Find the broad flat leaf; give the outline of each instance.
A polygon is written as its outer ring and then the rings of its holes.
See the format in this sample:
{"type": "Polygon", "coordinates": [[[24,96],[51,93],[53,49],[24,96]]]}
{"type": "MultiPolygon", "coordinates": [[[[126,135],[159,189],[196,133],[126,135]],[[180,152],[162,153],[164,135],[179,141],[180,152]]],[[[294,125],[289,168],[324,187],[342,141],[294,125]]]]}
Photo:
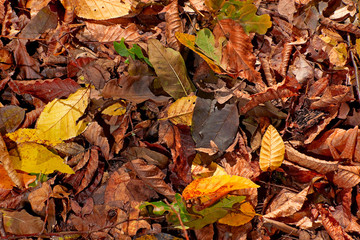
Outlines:
{"type": "Polygon", "coordinates": [[[101,42],[105,42],[107,43],[115,41],[120,41],[124,38],[126,42],[134,43],[137,42],[141,41],[141,35],[139,34],[139,30],[136,24],[132,23],[129,24],[125,26],[123,26],[120,24],[115,24],[107,25],[101,24],[101,23],[85,21],[86,29],[90,33],[92,38],[88,40],[91,40],[101,42]]]}
{"type": "Polygon", "coordinates": [[[249,81],[260,84],[262,86],[264,86],[260,73],[254,69],[256,58],[253,52],[253,46],[249,37],[244,31],[241,25],[235,21],[231,19],[223,19],[218,22],[213,31],[216,40],[222,39],[224,38],[228,39],[227,44],[223,47],[222,52],[221,66],[225,70],[227,74],[235,78],[239,77],[248,79],[249,81]]]}
{"type": "MultiPolygon", "coordinates": [[[[73,9],[75,9],[75,14],[79,17],[89,19],[100,20],[104,20],[121,17],[129,15],[132,11],[132,7],[135,7],[136,1],[124,0],[126,1],[110,0],[78,0],[74,1],[71,1],[73,9]]],[[[66,8],[66,0],[61,0],[65,8],[66,8]]]]}
{"type": "Polygon", "coordinates": [[[21,95],[27,93],[32,95],[46,102],[52,101],[55,97],[56,98],[66,97],[73,93],[80,88],[80,85],[70,78],[62,79],[57,78],[53,79],[43,80],[19,81],[10,81],[8,84],[11,89],[16,93],[21,95]]]}
{"type": "Polygon", "coordinates": [[[104,114],[112,116],[119,116],[123,115],[126,111],[126,103],[124,102],[118,103],[116,103],[108,107],[102,111],[102,114],[104,114]]]}
{"type": "Polygon", "coordinates": [[[219,65],[220,64],[221,56],[221,50],[222,44],[217,44],[221,46],[215,47],[215,40],[214,36],[210,30],[206,28],[202,29],[203,30],[198,31],[196,36],[195,43],[204,53],[205,55],[214,60],[215,63],[219,65]]]}
{"type": "Polygon", "coordinates": [[[70,95],[67,99],[56,99],[46,105],[37,122],[36,127],[38,131],[40,139],[42,138],[53,141],[66,140],[77,136],[82,133],[85,129],[87,124],[82,120],[78,122],[77,121],[84,113],[89,102],[90,88],[81,88],[74,93],[70,95]]]}
{"type": "Polygon", "coordinates": [[[3,214],[4,228],[7,233],[18,235],[30,234],[37,234],[42,231],[44,223],[41,219],[40,217],[36,217],[28,213],[24,209],[19,212],[17,211],[11,211],[1,210],[2,214],[3,214]]]}
{"type": "Polygon", "coordinates": [[[207,62],[210,67],[213,71],[217,73],[221,73],[223,72],[220,67],[220,63],[216,64],[214,60],[204,54],[199,48],[195,46],[196,36],[178,32],[174,34],[177,37],[178,41],[182,43],[182,44],[190,49],[196,53],[207,62]]]}
{"type": "Polygon", "coordinates": [[[214,176],[206,178],[197,179],[190,183],[184,190],[182,194],[185,200],[206,196],[217,195],[225,195],[231,191],[248,188],[258,188],[259,186],[254,183],[249,179],[234,175],[221,175],[217,176],[214,176]]]}
{"type": "Polygon", "coordinates": [[[0,133],[4,134],[7,133],[15,131],[16,129],[21,123],[24,119],[25,115],[25,111],[24,109],[14,105],[6,105],[8,106],[1,107],[0,110],[0,133]]]}
{"type": "Polygon", "coordinates": [[[17,145],[17,152],[13,150],[10,151],[10,157],[14,165],[14,168],[29,173],[36,173],[49,174],[55,172],[53,171],[58,171],[64,173],[68,173],[73,174],[74,172],[69,166],[65,164],[63,159],[50,151],[45,147],[39,144],[33,143],[22,143],[17,145]]]}
{"type": "Polygon", "coordinates": [[[212,12],[216,12],[222,8],[225,2],[225,0],[204,0],[205,4],[212,12]]]}
{"type": "Polygon", "coordinates": [[[345,66],[347,62],[348,56],[347,44],[345,43],[339,43],[339,44],[331,49],[329,53],[329,57],[330,63],[337,67],[343,67],[345,66]]]}
{"type": "Polygon", "coordinates": [[[135,44],[133,44],[132,48],[128,49],[125,44],[125,40],[123,37],[120,42],[114,42],[114,47],[116,51],[120,55],[124,57],[131,57],[134,61],[137,57],[137,59],[145,61],[148,65],[152,67],[152,65],[149,60],[148,58],[143,55],[142,50],[139,45],[135,44]]]}
{"type": "Polygon", "coordinates": [[[256,213],[253,206],[248,202],[242,202],[239,208],[240,209],[233,209],[224,217],[218,220],[218,222],[222,224],[226,224],[232,226],[240,226],[245,224],[252,220],[256,213]]]}
{"type": "Polygon", "coordinates": [[[51,140],[39,137],[40,132],[36,129],[21,128],[15,131],[16,132],[6,134],[7,137],[18,144],[27,142],[31,142],[45,145],[50,146],[56,146],[57,144],[64,143],[60,140],[51,140]]]}
{"type": "Polygon", "coordinates": [[[251,3],[244,1],[238,1],[230,0],[224,4],[221,10],[221,14],[219,15],[219,19],[231,18],[231,19],[235,20],[241,24],[244,29],[246,33],[254,32],[260,34],[265,34],[268,28],[272,27],[272,23],[268,14],[265,14],[260,16],[256,15],[257,9],[255,5],[251,3]]]}
{"type": "Polygon", "coordinates": [[[92,122],[88,128],[84,131],[83,135],[90,144],[93,145],[97,146],[100,148],[103,155],[106,160],[108,160],[114,156],[110,153],[110,146],[108,140],[105,135],[104,132],[103,128],[96,122],[92,122]]]}
{"type": "Polygon", "coordinates": [[[167,112],[167,118],[164,119],[168,119],[174,124],[181,124],[191,126],[192,122],[193,111],[195,106],[196,96],[187,96],[189,97],[184,97],[177,100],[169,106],[169,108],[167,112]]]}
{"type": "Polygon", "coordinates": [[[269,126],[263,137],[261,144],[260,157],[259,164],[262,171],[268,171],[269,169],[272,171],[278,168],[282,163],[284,159],[285,150],[285,146],[283,141],[281,137],[275,128],[271,125],[269,125],[269,126]]]}
{"type": "Polygon", "coordinates": [[[198,97],[195,105],[193,117],[192,130],[192,136],[195,142],[197,148],[211,148],[211,141],[215,143],[220,151],[224,151],[228,148],[235,138],[239,123],[239,117],[237,108],[235,104],[227,104],[223,107],[218,107],[216,104],[216,100],[203,99],[198,97]]]}
{"type": "Polygon", "coordinates": [[[150,61],[154,67],[156,73],[159,79],[159,82],[164,90],[166,92],[175,99],[187,96],[195,90],[194,86],[188,77],[186,68],[185,63],[180,53],[170,48],[166,48],[157,40],[153,39],[149,39],[148,44],[148,52],[150,61]]]}

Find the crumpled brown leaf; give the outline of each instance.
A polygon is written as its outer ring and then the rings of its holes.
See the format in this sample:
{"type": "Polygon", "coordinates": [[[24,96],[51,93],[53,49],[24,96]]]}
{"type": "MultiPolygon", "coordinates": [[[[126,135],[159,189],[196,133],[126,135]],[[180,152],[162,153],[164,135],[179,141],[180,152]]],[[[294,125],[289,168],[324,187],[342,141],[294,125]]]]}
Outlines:
{"type": "Polygon", "coordinates": [[[284,80],[284,81],[278,84],[266,89],[265,91],[252,95],[251,94],[251,99],[246,105],[241,108],[241,112],[245,113],[260,104],[270,100],[293,96],[297,95],[298,90],[301,88],[300,84],[298,83],[296,79],[287,76],[284,80]]]}
{"type": "Polygon", "coordinates": [[[165,14],[166,28],[166,35],[168,46],[178,51],[180,50],[180,48],[181,44],[180,44],[175,36],[175,32],[179,32],[183,33],[184,31],[182,22],[179,16],[178,4],[178,0],[173,0],[169,5],[165,7],[167,10],[165,14]]]}
{"type": "Polygon", "coordinates": [[[351,87],[346,86],[342,85],[332,85],[325,89],[325,90],[323,94],[319,100],[315,102],[312,103],[310,107],[312,109],[324,109],[328,111],[329,111],[329,108],[338,106],[342,103],[352,101],[354,100],[354,98],[351,91],[351,87]]]}

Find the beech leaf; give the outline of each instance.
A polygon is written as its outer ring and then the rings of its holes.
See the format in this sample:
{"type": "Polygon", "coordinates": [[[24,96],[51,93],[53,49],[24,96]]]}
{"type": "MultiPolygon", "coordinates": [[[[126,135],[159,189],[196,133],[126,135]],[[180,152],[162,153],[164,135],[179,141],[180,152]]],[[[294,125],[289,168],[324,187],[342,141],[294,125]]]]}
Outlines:
{"type": "Polygon", "coordinates": [[[12,132],[16,130],[23,120],[25,116],[25,111],[24,109],[17,106],[12,105],[8,105],[1,108],[0,109],[0,131],[3,135],[4,134],[8,132],[12,132]]]}
{"type": "Polygon", "coordinates": [[[167,111],[167,117],[163,119],[169,119],[174,125],[179,124],[191,126],[192,122],[192,118],[196,100],[196,96],[187,96],[189,97],[184,97],[177,100],[169,106],[168,110],[167,111]]]}
{"type": "Polygon", "coordinates": [[[83,115],[87,106],[89,102],[90,88],[81,88],[74,93],[70,95],[67,99],[56,99],[47,104],[38,119],[36,126],[37,132],[40,138],[46,139],[52,141],[66,140],[77,136],[82,133],[85,129],[87,124],[84,120],[77,122],[79,118],[83,115]]]}
{"type": "Polygon", "coordinates": [[[239,208],[240,209],[233,209],[224,217],[218,220],[218,222],[222,224],[226,224],[232,226],[240,226],[245,224],[252,220],[256,213],[253,206],[248,202],[242,202],[239,208]]]}
{"type": "Polygon", "coordinates": [[[63,159],[50,151],[45,147],[39,144],[33,143],[22,143],[17,145],[17,152],[13,150],[10,151],[10,157],[14,165],[14,168],[28,173],[37,173],[48,174],[58,171],[64,173],[68,173],[73,174],[74,172],[69,166],[65,164],[63,159]]]}
{"type": "Polygon", "coordinates": [[[194,86],[188,77],[186,68],[185,63],[180,53],[170,48],[166,48],[157,40],[153,39],[149,39],[148,44],[148,52],[150,61],[154,67],[156,73],[159,79],[159,82],[164,90],[166,92],[175,99],[187,96],[195,90],[194,86]]]}
{"type": "Polygon", "coordinates": [[[214,176],[206,178],[202,178],[194,180],[185,188],[182,194],[185,200],[206,196],[217,195],[225,195],[231,191],[248,188],[258,188],[259,186],[254,183],[249,179],[234,175],[217,175],[219,176],[214,176]]]}
{"type": "Polygon", "coordinates": [[[270,169],[271,171],[275,170],[279,167],[280,167],[284,159],[285,150],[285,146],[283,141],[277,130],[271,125],[269,125],[269,126],[263,137],[261,144],[260,157],[259,164],[262,171],[267,171],[270,169]]]}

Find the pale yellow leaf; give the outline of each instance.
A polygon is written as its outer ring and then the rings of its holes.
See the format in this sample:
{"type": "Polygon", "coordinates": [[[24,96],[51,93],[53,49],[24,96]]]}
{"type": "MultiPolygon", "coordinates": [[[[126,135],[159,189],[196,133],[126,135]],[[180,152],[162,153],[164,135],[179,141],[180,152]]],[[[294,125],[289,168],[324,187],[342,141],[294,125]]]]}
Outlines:
{"type": "MultiPolygon", "coordinates": [[[[71,0],[72,7],[75,9],[75,14],[79,17],[89,19],[100,20],[104,20],[121,17],[129,15],[136,6],[137,1],[131,0],[125,0],[121,1],[117,0],[71,0]]],[[[63,5],[65,6],[67,1],[62,0],[63,5]]]]}
{"type": "Polygon", "coordinates": [[[112,116],[119,116],[123,115],[126,111],[126,106],[124,102],[120,102],[122,103],[116,103],[108,107],[104,110],[101,112],[104,114],[112,116]]]}
{"type": "Polygon", "coordinates": [[[67,99],[56,99],[46,105],[38,120],[36,125],[37,133],[39,138],[44,139],[51,141],[57,142],[62,140],[66,140],[77,136],[85,130],[87,123],[82,120],[77,122],[79,118],[83,115],[87,106],[89,102],[90,88],[81,88],[74,93],[70,95],[67,99]]]}
{"type": "Polygon", "coordinates": [[[190,183],[184,190],[182,194],[185,200],[206,196],[222,196],[227,194],[228,192],[247,188],[258,188],[259,186],[254,183],[249,179],[238,176],[232,175],[234,176],[228,175],[219,175],[205,178],[197,179],[190,183]]]}
{"type": "Polygon", "coordinates": [[[54,146],[63,142],[60,140],[53,140],[53,141],[42,138],[39,137],[39,130],[35,129],[21,128],[11,133],[7,133],[6,136],[13,141],[17,143],[32,142],[41,144],[49,146],[54,146]]]}
{"type": "Polygon", "coordinates": [[[252,205],[248,202],[245,202],[241,203],[240,207],[234,211],[232,211],[224,217],[218,220],[219,223],[226,224],[232,226],[240,226],[245,224],[252,220],[256,213],[252,205]]]}
{"type": "Polygon", "coordinates": [[[186,97],[183,97],[177,100],[169,106],[169,108],[167,112],[168,116],[167,119],[168,119],[174,124],[181,124],[191,126],[192,122],[193,111],[195,106],[196,96],[190,96],[186,97]]]}
{"type": "Polygon", "coordinates": [[[48,174],[58,171],[64,173],[68,173],[73,174],[74,172],[69,166],[65,164],[63,159],[57,155],[53,153],[45,147],[39,144],[35,143],[22,143],[17,145],[17,151],[14,149],[10,151],[10,157],[13,163],[14,168],[28,173],[37,173],[48,174]]]}
{"type": "Polygon", "coordinates": [[[284,159],[285,150],[285,146],[283,141],[281,137],[275,128],[271,125],[270,125],[264,135],[262,140],[260,154],[260,158],[259,162],[261,170],[264,171],[268,171],[269,169],[272,171],[278,168],[282,163],[284,159]]]}

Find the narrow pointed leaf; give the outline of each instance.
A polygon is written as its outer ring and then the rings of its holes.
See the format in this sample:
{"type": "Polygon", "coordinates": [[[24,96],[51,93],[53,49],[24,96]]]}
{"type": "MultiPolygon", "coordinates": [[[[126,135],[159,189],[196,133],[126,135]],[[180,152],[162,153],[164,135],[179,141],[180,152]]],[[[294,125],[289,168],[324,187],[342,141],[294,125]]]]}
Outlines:
{"type": "Polygon", "coordinates": [[[262,141],[261,145],[260,158],[260,167],[262,171],[268,171],[269,169],[272,171],[278,168],[282,163],[284,159],[285,150],[285,146],[283,141],[281,137],[275,128],[271,125],[270,125],[264,135],[262,141]]]}
{"type": "Polygon", "coordinates": [[[149,59],[153,66],[158,77],[160,83],[165,92],[166,92],[175,99],[187,96],[195,90],[194,86],[188,77],[186,68],[185,63],[180,53],[170,48],[165,48],[159,41],[151,38],[148,42],[148,49],[149,59]]]}

